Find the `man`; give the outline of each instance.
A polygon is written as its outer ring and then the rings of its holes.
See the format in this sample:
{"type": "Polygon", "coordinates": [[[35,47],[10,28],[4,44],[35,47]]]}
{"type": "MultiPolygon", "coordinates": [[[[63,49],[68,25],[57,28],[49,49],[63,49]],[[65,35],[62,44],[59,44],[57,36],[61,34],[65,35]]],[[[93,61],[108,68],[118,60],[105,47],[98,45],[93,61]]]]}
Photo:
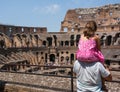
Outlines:
{"type": "Polygon", "coordinates": [[[73,67],[73,70],[76,75],[77,79],[77,92],[103,92],[102,89],[102,76],[105,80],[109,81],[113,80],[112,79],[111,73],[110,72],[107,66],[105,70],[105,67],[99,62],[88,62],[90,63],[86,62],[81,62],[77,60],[76,60],[73,67]]]}

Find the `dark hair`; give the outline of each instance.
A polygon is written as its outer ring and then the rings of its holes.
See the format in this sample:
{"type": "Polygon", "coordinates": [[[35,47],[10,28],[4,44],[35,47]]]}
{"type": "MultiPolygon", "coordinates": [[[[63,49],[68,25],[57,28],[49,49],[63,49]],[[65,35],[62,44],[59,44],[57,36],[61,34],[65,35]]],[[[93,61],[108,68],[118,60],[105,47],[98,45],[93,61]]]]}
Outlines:
{"type": "Polygon", "coordinates": [[[85,30],[83,32],[84,36],[88,38],[88,39],[94,35],[94,31],[89,27],[85,28],[85,30]]]}
{"type": "Polygon", "coordinates": [[[91,27],[90,28],[95,32],[97,29],[97,25],[95,21],[88,21],[86,25],[85,24],[85,28],[91,27]]]}
{"type": "Polygon", "coordinates": [[[97,25],[95,21],[88,21],[86,25],[85,26],[85,30],[83,32],[84,36],[86,36],[88,38],[93,36],[97,29],[97,25]]]}

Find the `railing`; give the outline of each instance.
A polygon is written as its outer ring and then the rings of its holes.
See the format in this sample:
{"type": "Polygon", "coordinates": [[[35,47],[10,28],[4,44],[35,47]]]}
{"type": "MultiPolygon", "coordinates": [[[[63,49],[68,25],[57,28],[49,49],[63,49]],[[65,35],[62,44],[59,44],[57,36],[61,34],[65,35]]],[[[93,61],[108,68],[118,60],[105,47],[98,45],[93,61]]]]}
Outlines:
{"type": "Polygon", "coordinates": [[[26,65],[22,64],[9,64],[5,66],[9,69],[5,70],[1,69],[0,72],[6,72],[13,73],[26,74],[38,75],[45,76],[52,76],[56,77],[69,78],[71,79],[71,91],[69,92],[73,92],[74,91],[73,84],[73,79],[76,77],[73,77],[73,67],[71,66],[53,66],[49,65],[51,66],[47,65],[30,65],[24,64],[26,65]],[[44,74],[32,72],[33,71],[35,70],[33,69],[38,70],[42,67],[47,68],[47,70],[52,69],[61,68],[66,69],[64,68],[69,68],[70,70],[70,75],[63,75],[49,74],[44,74]],[[14,67],[12,66],[19,66],[19,65],[24,67],[27,66],[31,67],[30,71],[31,69],[31,72],[27,71],[29,72],[24,72],[12,70],[8,70],[12,67],[10,66],[14,67]]]}
{"type": "MultiPolygon", "coordinates": [[[[27,74],[39,75],[44,76],[42,75],[47,76],[52,76],[56,77],[69,78],[71,79],[71,92],[75,92],[74,91],[73,85],[74,87],[73,83],[73,79],[77,77],[74,77],[73,74],[73,67],[71,66],[56,66],[42,65],[28,65],[24,64],[26,65],[22,64],[10,64],[5,66],[8,68],[12,66],[20,66],[18,65],[25,67],[23,66],[27,66],[31,67],[31,72],[25,72],[17,71],[11,70],[13,71],[9,70],[2,70],[1,68],[0,72],[5,72],[14,73],[27,74]],[[59,68],[64,68],[62,69],[69,68],[70,70],[70,75],[62,75],[48,74],[44,74],[32,72],[32,70],[33,72],[35,68],[36,70],[41,68],[42,67],[47,68],[49,71],[49,69],[53,69],[54,67],[54,69],[59,68]]],[[[119,73],[120,69],[115,70],[117,69],[112,69],[109,71],[118,71],[119,73]]],[[[111,82],[120,83],[120,81],[112,80],[113,81],[109,81],[111,82]]]]}

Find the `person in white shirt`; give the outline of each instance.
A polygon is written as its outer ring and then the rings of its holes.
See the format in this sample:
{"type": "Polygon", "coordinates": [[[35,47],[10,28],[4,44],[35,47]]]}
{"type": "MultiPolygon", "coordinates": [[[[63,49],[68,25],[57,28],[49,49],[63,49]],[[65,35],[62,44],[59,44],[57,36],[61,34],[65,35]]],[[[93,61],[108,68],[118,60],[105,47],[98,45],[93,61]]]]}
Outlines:
{"type": "Polygon", "coordinates": [[[101,75],[104,79],[105,77],[105,80],[110,81],[112,80],[112,77],[110,72],[108,68],[106,66],[106,70],[102,63],[98,62],[88,62],[90,63],[86,62],[81,62],[77,60],[74,62],[73,68],[73,72],[76,74],[77,80],[77,92],[103,92],[102,89],[102,82],[101,75]]]}

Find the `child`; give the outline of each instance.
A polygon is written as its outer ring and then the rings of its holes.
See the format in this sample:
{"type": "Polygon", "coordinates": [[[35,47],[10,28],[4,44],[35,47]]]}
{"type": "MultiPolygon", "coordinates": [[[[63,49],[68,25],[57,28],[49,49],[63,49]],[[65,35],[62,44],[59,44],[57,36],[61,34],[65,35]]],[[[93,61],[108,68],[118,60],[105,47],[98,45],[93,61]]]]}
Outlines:
{"type": "Polygon", "coordinates": [[[88,27],[89,28],[85,28],[85,30],[79,41],[78,48],[79,48],[76,54],[77,60],[88,62],[94,62],[98,61],[102,63],[104,63],[104,57],[100,50],[99,37],[93,33],[95,32],[90,28],[88,27]]]}
{"type": "MultiPolygon", "coordinates": [[[[101,54],[100,45],[100,41],[98,36],[96,35],[95,34],[95,33],[97,29],[97,27],[96,22],[92,21],[90,21],[86,24],[85,29],[83,33],[83,36],[82,34],[78,44],[78,50],[76,54],[77,61],[78,60],[84,62],[96,62],[98,61],[102,63],[103,65],[104,63],[104,57],[102,53],[101,54]]],[[[102,89],[105,90],[104,79],[102,79],[102,85],[103,85],[102,89]]]]}

